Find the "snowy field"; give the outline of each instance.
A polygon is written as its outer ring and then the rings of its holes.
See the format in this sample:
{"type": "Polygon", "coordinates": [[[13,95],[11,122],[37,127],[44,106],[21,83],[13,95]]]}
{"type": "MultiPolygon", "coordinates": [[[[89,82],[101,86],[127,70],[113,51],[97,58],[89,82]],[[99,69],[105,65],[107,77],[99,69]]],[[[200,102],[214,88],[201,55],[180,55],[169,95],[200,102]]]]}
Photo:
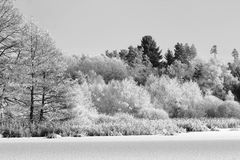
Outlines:
{"type": "Polygon", "coordinates": [[[95,137],[73,138],[63,138],[56,139],[34,138],[6,139],[0,139],[0,160],[236,160],[240,159],[240,131],[231,131],[223,130],[219,132],[199,132],[182,134],[174,136],[139,136],[117,137],[95,137]]]}

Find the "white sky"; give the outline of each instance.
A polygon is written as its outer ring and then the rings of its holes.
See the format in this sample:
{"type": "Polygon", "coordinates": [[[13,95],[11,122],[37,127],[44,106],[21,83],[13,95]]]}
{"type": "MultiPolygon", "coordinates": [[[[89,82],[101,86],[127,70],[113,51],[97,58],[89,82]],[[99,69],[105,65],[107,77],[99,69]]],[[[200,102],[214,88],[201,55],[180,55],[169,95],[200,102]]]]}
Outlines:
{"type": "Polygon", "coordinates": [[[231,53],[234,47],[240,51],[240,0],[147,0],[16,0],[16,5],[27,18],[32,18],[49,31],[55,40],[58,47],[62,49],[67,54],[81,54],[94,55],[104,53],[105,50],[124,49],[131,45],[138,46],[143,35],[151,35],[163,51],[165,53],[168,48],[172,49],[177,42],[187,43],[191,44],[194,43],[198,51],[198,57],[205,58],[210,56],[209,52],[212,45],[218,45],[219,57],[222,59],[232,60],[231,53]]]}

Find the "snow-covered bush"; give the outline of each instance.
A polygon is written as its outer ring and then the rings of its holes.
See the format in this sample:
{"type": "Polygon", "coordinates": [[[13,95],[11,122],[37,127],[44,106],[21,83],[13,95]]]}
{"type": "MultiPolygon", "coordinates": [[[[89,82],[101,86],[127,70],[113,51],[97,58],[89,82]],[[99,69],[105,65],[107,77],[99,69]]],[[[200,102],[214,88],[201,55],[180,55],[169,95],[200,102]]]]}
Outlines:
{"type": "Polygon", "coordinates": [[[219,107],[218,105],[218,109],[217,109],[219,117],[231,118],[230,117],[240,118],[240,104],[238,102],[234,101],[224,101],[224,103],[222,103],[219,107]]]}
{"type": "Polygon", "coordinates": [[[217,112],[218,105],[219,107],[223,102],[222,100],[216,97],[211,95],[206,95],[208,96],[205,96],[202,103],[202,107],[204,108],[206,115],[206,117],[212,118],[214,117],[218,117],[218,112],[217,114],[218,110],[217,112]]]}
{"type": "Polygon", "coordinates": [[[85,121],[86,122],[90,120],[88,119],[97,115],[97,113],[96,109],[94,109],[92,101],[91,92],[89,86],[90,85],[85,82],[84,81],[82,85],[77,84],[72,87],[71,88],[69,95],[69,104],[71,107],[74,118],[76,118],[81,121],[85,121]]]}
{"type": "Polygon", "coordinates": [[[234,101],[234,97],[235,98],[232,92],[231,93],[230,89],[225,97],[225,101],[226,100],[234,101]]]}
{"type": "Polygon", "coordinates": [[[111,58],[104,56],[97,56],[95,57],[86,57],[80,60],[80,62],[76,65],[78,65],[78,69],[85,74],[87,74],[87,75],[92,71],[94,71],[97,75],[101,75],[106,83],[107,83],[112,80],[121,80],[125,79],[128,75],[127,66],[122,60],[115,58],[111,58]]]}
{"type": "Polygon", "coordinates": [[[175,78],[176,79],[171,79],[167,76],[163,76],[159,78],[158,77],[150,76],[146,84],[147,89],[151,95],[151,99],[153,104],[155,108],[159,108],[163,109],[167,111],[170,117],[185,117],[183,116],[193,117],[201,115],[202,113],[200,115],[201,107],[200,105],[199,105],[203,98],[200,89],[197,84],[193,82],[189,82],[181,83],[175,78]],[[187,112],[191,111],[191,113],[187,112]]]}
{"type": "Polygon", "coordinates": [[[141,118],[153,120],[164,119],[168,119],[169,117],[168,118],[168,113],[162,109],[150,108],[142,108],[137,115],[138,118],[141,118]]]}
{"type": "Polygon", "coordinates": [[[145,108],[152,107],[151,100],[149,93],[142,87],[137,85],[132,79],[126,79],[122,81],[112,81],[107,84],[103,83],[95,83],[91,85],[92,99],[93,103],[98,112],[101,113],[112,115],[119,112],[134,114],[138,113],[139,109],[145,108]]]}

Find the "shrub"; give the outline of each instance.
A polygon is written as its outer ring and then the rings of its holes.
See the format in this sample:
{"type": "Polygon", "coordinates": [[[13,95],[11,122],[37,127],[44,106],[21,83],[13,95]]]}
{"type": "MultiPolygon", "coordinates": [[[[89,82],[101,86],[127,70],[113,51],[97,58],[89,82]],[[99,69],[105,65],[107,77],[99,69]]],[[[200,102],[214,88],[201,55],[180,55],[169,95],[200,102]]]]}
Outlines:
{"type": "Polygon", "coordinates": [[[99,113],[107,114],[109,115],[113,115],[120,112],[124,113],[137,114],[138,112],[141,108],[145,108],[152,107],[150,96],[148,92],[142,87],[137,85],[132,79],[126,79],[122,81],[112,81],[108,84],[101,84],[97,83],[93,84],[91,88],[92,94],[92,100],[94,105],[99,113]]]}
{"type": "Polygon", "coordinates": [[[142,120],[135,120],[133,121],[124,121],[126,122],[121,121],[117,121],[114,123],[105,123],[89,126],[91,127],[81,128],[80,130],[85,133],[89,136],[105,136],[132,135],[154,135],[158,134],[169,135],[181,132],[179,128],[175,125],[169,121],[170,122],[162,121],[142,120]]]}
{"type": "Polygon", "coordinates": [[[75,85],[70,89],[68,97],[69,97],[68,102],[69,100],[68,105],[72,108],[74,116],[78,116],[84,113],[89,112],[95,112],[93,108],[92,98],[91,96],[91,92],[89,86],[90,85],[85,82],[84,82],[80,85],[75,85]]]}
{"type": "Polygon", "coordinates": [[[40,125],[37,127],[37,131],[36,136],[45,137],[52,133],[54,133],[55,126],[53,124],[49,123],[45,123],[45,124],[40,125]]]}
{"type": "Polygon", "coordinates": [[[61,136],[55,133],[51,133],[47,135],[46,138],[51,139],[60,138],[61,136]]]}
{"type": "Polygon", "coordinates": [[[230,117],[240,118],[240,104],[238,102],[232,101],[226,101],[221,105],[219,106],[217,110],[218,112],[219,117],[232,118],[230,117]]]}
{"type": "Polygon", "coordinates": [[[15,130],[7,129],[7,128],[3,130],[2,134],[3,138],[11,138],[9,137],[13,138],[22,137],[24,136],[20,133],[20,131],[16,129],[15,130]]]}
{"type": "Polygon", "coordinates": [[[95,119],[91,124],[87,125],[83,125],[77,121],[73,122],[65,122],[59,126],[60,126],[67,129],[62,129],[67,133],[63,133],[64,135],[75,136],[73,137],[92,136],[110,136],[133,135],[157,135],[155,134],[171,135],[177,133],[184,132],[184,130],[179,128],[179,127],[170,120],[155,120],[141,119],[137,119],[130,115],[128,114],[120,113],[113,116],[103,115],[99,115],[99,117],[95,117],[95,119]]]}
{"type": "Polygon", "coordinates": [[[168,118],[168,113],[162,109],[148,108],[144,108],[142,109],[141,109],[137,115],[138,118],[141,118],[153,120],[164,119],[168,119],[169,117],[168,118]]]}
{"type": "Polygon", "coordinates": [[[240,126],[240,119],[230,118],[205,118],[200,120],[202,121],[207,124],[206,125],[206,126],[211,129],[214,128],[239,128],[240,126]]]}
{"type": "Polygon", "coordinates": [[[22,137],[22,136],[19,130],[16,130],[4,129],[2,133],[2,136],[5,138],[16,137],[14,138],[18,137],[22,137]]]}
{"type": "Polygon", "coordinates": [[[21,119],[2,119],[4,120],[0,121],[0,135],[1,133],[3,137],[29,137],[30,135],[29,127],[25,120],[21,119]]]}
{"type": "Polygon", "coordinates": [[[205,96],[203,100],[202,105],[205,111],[206,115],[206,117],[212,118],[217,117],[218,117],[218,113],[217,109],[219,105],[220,106],[223,102],[222,100],[214,96],[208,95],[209,96],[205,96]]]}
{"type": "Polygon", "coordinates": [[[95,118],[93,123],[98,124],[105,123],[109,123],[114,121],[114,118],[111,116],[103,114],[98,115],[96,118],[95,118]]]}
{"type": "Polygon", "coordinates": [[[233,93],[229,90],[227,93],[226,97],[225,95],[225,100],[227,100],[234,101],[234,97],[233,93]]]}
{"type": "Polygon", "coordinates": [[[115,58],[111,58],[104,56],[98,56],[94,57],[86,57],[81,59],[78,64],[77,64],[80,71],[87,75],[92,71],[94,71],[97,75],[101,75],[105,81],[107,83],[112,80],[122,80],[128,77],[127,65],[122,61],[119,59],[115,58]]]}
{"type": "Polygon", "coordinates": [[[173,120],[174,122],[174,124],[175,122],[177,126],[184,129],[188,132],[206,131],[208,131],[209,130],[205,123],[198,119],[177,119],[173,120]]]}
{"type": "Polygon", "coordinates": [[[189,116],[187,117],[203,116],[203,113],[199,104],[202,100],[202,95],[200,90],[197,84],[193,82],[189,82],[181,83],[175,78],[176,79],[171,79],[167,76],[163,76],[159,78],[158,77],[150,76],[146,84],[147,89],[151,95],[151,99],[154,104],[155,108],[162,108],[167,111],[170,117],[182,117],[189,116]],[[191,113],[188,112],[191,111],[191,113]]]}

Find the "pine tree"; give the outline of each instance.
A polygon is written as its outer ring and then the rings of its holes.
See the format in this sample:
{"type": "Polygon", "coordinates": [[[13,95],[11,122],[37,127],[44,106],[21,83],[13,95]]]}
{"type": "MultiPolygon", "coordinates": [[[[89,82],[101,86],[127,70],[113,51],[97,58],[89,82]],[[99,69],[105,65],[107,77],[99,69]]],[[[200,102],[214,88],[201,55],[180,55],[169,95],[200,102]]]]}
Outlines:
{"type": "Polygon", "coordinates": [[[175,60],[175,59],[174,55],[172,51],[168,49],[166,55],[165,53],[165,57],[167,65],[168,66],[170,66],[175,60]]]}
{"type": "Polygon", "coordinates": [[[142,39],[141,44],[142,49],[143,47],[143,57],[148,57],[150,62],[151,62],[153,67],[159,67],[160,63],[161,58],[162,60],[162,56],[161,54],[162,50],[159,51],[159,47],[157,47],[156,43],[151,36],[144,36],[142,39]]]}
{"type": "Polygon", "coordinates": [[[181,62],[181,63],[188,64],[188,56],[185,51],[185,49],[182,43],[177,43],[175,46],[174,53],[175,51],[175,60],[177,60],[181,62]]]}

